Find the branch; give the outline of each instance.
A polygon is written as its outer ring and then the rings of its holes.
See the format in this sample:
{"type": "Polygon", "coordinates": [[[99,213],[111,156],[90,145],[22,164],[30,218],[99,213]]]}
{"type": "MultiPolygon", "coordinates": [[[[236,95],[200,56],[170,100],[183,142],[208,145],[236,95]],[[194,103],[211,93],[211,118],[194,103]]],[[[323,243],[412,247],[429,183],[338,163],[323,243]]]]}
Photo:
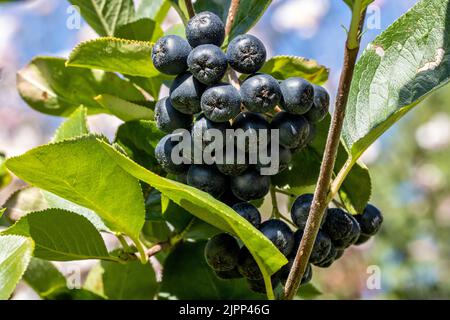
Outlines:
{"type": "Polygon", "coordinates": [[[341,76],[340,81],[333,118],[329,131],[326,145],[319,176],[310,212],[304,233],[285,287],[285,299],[291,300],[297,292],[302,278],[305,272],[313,246],[323,218],[326,209],[329,203],[328,194],[333,173],[343,125],[347,103],[355,66],[359,50],[360,39],[360,35],[365,18],[366,11],[361,13],[361,0],[355,2],[355,6],[353,12],[351,25],[346,44],[343,70],[341,76]]]}
{"type": "Polygon", "coordinates": [[[240,0],[232,0],[229,10],[226,24],[225,29],[225,36],[228,36],[230,33],[236,17],[240,3],[240,0]]]}
{"type": "Polygon", "coordinates": [[[153,256],[167,248],[170,247],[170,243],[168,242],[161,242],[163,243],[159,243],[146,250],[145,255],[149,258],[153,256]]]}
{"type": "Polygon", "coordinates": [[[190,18],[194,17],[195,15],[195,11],[191,0],[184,0],[185,4],[189,17],[190,18]]]}

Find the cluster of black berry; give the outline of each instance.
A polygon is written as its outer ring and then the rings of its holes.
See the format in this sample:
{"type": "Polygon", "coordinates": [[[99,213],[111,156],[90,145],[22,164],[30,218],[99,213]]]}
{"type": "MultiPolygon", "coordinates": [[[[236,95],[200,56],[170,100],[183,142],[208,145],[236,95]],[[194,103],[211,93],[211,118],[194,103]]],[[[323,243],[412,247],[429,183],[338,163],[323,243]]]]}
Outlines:
{"type": "MultiPolygon", "coordinates": [[[[270,175],[276,174],[287,168],[292,158],[292,153],[304,148],[313,138],[315,133],[315,124],[323,119],[328,112],[330,97],[324,88],[312,84],[304,79],[295,77],[280,81],[267,74],[258,73],[266,61],[266,50],[263,43],[257,38],[251,35],[241,35],[231,40],[225,53],[220,49],[225,37],[224,24],[218,16],[210,12],[202,12],[193,17],[188,23],[186,29],[186,40],[176,35],[165,36],[158,40],[153,49],[152,56],[153,64],[160,72],[171,75],[177,75],[170,89],[170,96],[158,101],[155,108],[155,118],[158,128],[168,134],[159,143],[155,151],[156,159],[165,171],[176,176],[179,180],[204,191],[225,202],[229,196],[245,201],[263,198],[268,193],[270,186],[270,176],[260,174],[262,169],[269,165],[258,160],[254,163],[248,160],[231,163],[219,162],[195,164],[175,163],[171,157],[172,152],[178,144],[174,131],[178,129],[187,129],[195,142],[200,137],[207,142],[207,129],[216,129],[226,134],[227,129],[241,130],[255,135],[259,146],[261,139],[259,132],[269,132],[273,129],[279,129],[279,144],[274,147],[279,158],[279,165],[270,175]],[[242,74],[248,75],[239,89],[223,80],[229,67],[242,74]],[[275,114],[276,107],[281,107],[282,111],[275,114]]],[[[236,144],[235,148],[239,149],[248,154],[252,147],[248,139],[241,148],[236,144]]],[[[269,138],[265,147],[269,151],[272,145],[269,138]]],[[[203,151],[209,144],[205,142],[200,147],[203,151]]]]}
{"type": "MultiPolygon", "coordinates": [[[[369,204],[362,214],[353,216],[339,208],[329,208],[323,220],[321,228],[316,238],[306,271],[300,283],[305,284],[312,280],[312,265],[322,268],[326,268],[343,255],[345,249],[353,245],[358,245],[363,243],[378,232],[383,221],[383,216],[377,208],[369,204]]],[[[291,210],[291,218],[298,228],[294,233],[284,221],[273,219],[268,220],[261,224],[261,216],[257,208],[246,202],[234,205],[233,209],[257,228],[287,257],[289,262],[271,278],[274,287],[280,284],[285,285],[303,235],[304,230],[311,206],[313,194],[305,194],[298,197],[293,204],[291,210]]],[[[246,247],[240,248],[239,243],[234,237],[226,233],[222,233],[215,236],[209,240],[205,248],[205,257],[208,264],[215,272],[218,277],[224,279],[246,278],[250,288],[254,291],[265,294],[265,287],[262,274],[255,260],[246,247]]]]}

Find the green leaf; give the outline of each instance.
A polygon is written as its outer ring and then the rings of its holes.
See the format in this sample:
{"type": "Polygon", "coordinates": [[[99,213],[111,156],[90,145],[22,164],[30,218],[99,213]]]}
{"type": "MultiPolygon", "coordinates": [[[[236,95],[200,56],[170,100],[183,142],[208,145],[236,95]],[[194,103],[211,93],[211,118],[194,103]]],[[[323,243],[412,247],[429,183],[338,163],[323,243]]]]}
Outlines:
{"type": "Polygon", "coordinates": [[[155,149],[159,141],[163,138],[165,134],[157,128],[155,121],[143,121],[126,122],[119,127],[116,134],[115,142],[119,144],[126,152],[128,156],[138,163],[146,168],[156,172],[160,172],[160,167],[154,155],[155,149]]]}
{"type": "Polygon", "coordinates": [[[0,189],[6,186],[12,181],[12,177],[11,176],[6,169],[5,162],[5,157],[3,153],[0,153],[0,189]]]}
{"type": "Polygon", "coordinates": [[[322,295],[322,292],[313,285],[314,284],[309,283],[305,285],[304,285],[299,288],[299,293],[298,291],[297,297],[302,298],[300,299],[310,300],[314,299],[322,295]]]}
{"type": "Polygon", "coordinates": [[[58,261],[83,260],[86,259],[110,259],[106,247],[100,234],[94,226],[85,218],[77,214],[67,211],[59,209],[48,209],[44,211],[30,213],[20,219],[12,226],[1,233],[4,235],[19,235],[29,237],[33,239],[35,243],[35,249],[34,253],[35,257],[47,260],[58,261]]]}
{"type": "Polygon", "coordinates": [[[352,158],[355,162],[367,148],[390,127],[415,106],[432,93],[449,82],[450,78],[450,0],[431,0],[421,1],[380,35],[364,52],[356,66],[354,78],[351,87],[343,133],[343,138],[347,147],[351,152],[352,158]]]}
{"type": "Polygon", "coordinates": [[[166,75],[160,73],[159,75],[149,78],[128,76],[128,79],[145,91],[151,95],[155,101],[159,100],[160,91],[163,84],[165,84],[170,87],[174,77],[166,75]]]}
{"type": "Polygon", "coordinates": [[[160,294],[164,296],[168,295],[179,299],[208,300],[253,299],[264,299],[263,295],[253,293],[248,289],[244,279],[230,280],[222,280],[216,277],[213,271],[207,264],[204,258],[204,247],[207,242],[202,242],[192,243],[186,242],[176,248],[167,258],[164,265],[164,275],[161,287],[160,294]]]}
{"type": "Polygon", "coordinates": [[[81,105],[85,106],[90,114],[106,112],[93,98],[101,94],[113,94],[127,100],[136,101],[144,99],[143,95],[139,91],[132,83],[123,79],[112,73],[108,73],[98,70],[86,70],[78,68],[65,67],[65,59],[45,57],[36,57],[26,66],[18,72],[17,79],[17,84],[19,93],[24,100],[34,109],[40,112],[52,115],[61,116],[67,116],[71,114],[81,105]]]}
{"type": "Polygon", "coordinates": [[[100,216],[108,228],[116,232],[122,232],[136,240],[144,223],[145,215],[143,200],[139,182],[111,160],[110,155],[98,146],[97,137],[91,135],[55,144],[45,145],[32,150],[19,157],[12,158],[7,161],[7,167],[19,177],[33,185],[53,193],[63,198],[94,211],[100,216]]]}
{"type": "Polygon", "coordinates": [[[89,131],[87,123],[87,110],[84,106],[80,107],[71,115],[68,118],[57,130],[52,142],[58,142],[67,139],[89,134],[89,131]]]}
{"type": "Polygon", "coordinates": [[[71,4],[79,7],[81,14],[88,24],[101,36],[114,36],[116,31],[119,26],[126,24],[133,20],[135,15],[133,0],[69,0],[71,4]]]}
{"type": "Polygon", "coordinates": [[[315,84],[320,85],[324,84],[328,79],[329,73],[329,69],[319,64],[315,61],[306,59],[301,57],[289,56],[276,56],[266,61],[266,62],[260,72],[270,74],[278,80],[284,80],[291,77],[302,77],[315,84]]]}
{"type": "Polygon", "coordinates": [[[161,177],[144,168],[123,155],[107,144],[101,141],[98,141],[103,147],[117,163],[133,176],[157,189],[163,194],[195,216],[219,229],[233,234],[239,237],[248,248],[253,255],[266,279],[288,262],[281,252],[261,233],[256,229],[245,219],[239,215],[232,209],[223,203],[215,199],[210,195],[197,189],[178,182],[161,177]]]}
{"type": "Polygon", "coordinates": [[[82,289],[77,289],[61,288],[60,290],[56,290],[44,298],[47,300],[62,300],[66,301],[73,300],[104,300],[104,297],[98,295],[88,290],[82,289]]]}
{"type": "Polygon", "coordinates": [[[1,219],[6,210],[6,208],[1,208],[0,211],[0,217],[1,219]]]}
{"type": "Polygon", "coordinates": [[[181,37],[182,38],[186,39],[185,27],[184,24],[180,23],[182,24],[175,24],[173,25],[165,31],[164,35],[177,35],[181,37]]]}
{"type": "Polygon", "coordinates": [[[152,20],[147,18],[134,21],[122,26],[118,29],[116,33],[116,37],[125,39],[143,41],[151,41],[156,42],[164,33],[159,24],[152,20]]]}
{"type": "Polygon", "coordinates": [[[71,53],[69,59],[66,64],[70,66],[95,69],[99,69],[107,71],[118,72],[126,75],[146,77],[153,77],[159,74],[153,65],[151,55],[153,44],[150,42],[130,40],[107,37],[105,38],[99,38],[79,44],[71,53]]]}
{"type": "MultiPolygon", "coordinates": [[[[272,182],[278,186],[283,188],[287,188],[292,192],[298,195],[309,192],[314,189],[319,174],[331,118],[329,114],[323,121],[318,124],[316,129],[317,135],[311,144],[301,151],[294,155],[290,168],[272,178],[272,182]]],[[[347,209],[353,213],[362,212],[370,198],[371,194],[371,179],[367,168],[362,164],[358,164],[352,168],[340,190],[340,194],[346,205],[347,209]]],[[[338,151],[334,173],[337,174],[348,158],[348,154],[342,143],[338,151]]]]}
{"type": "Polygon", "coordinates": [[[231,2],[231,0],[198,0],[194,3],[194,7],[196,12],[209,11],[214,13],[220,17],[224,23],[226,23],[229,9],[231,2]]]}
{"type": "Polygon", "coordinates": [[[32,258],[24,275],[23,274],[23,279],[41,298],[45,298],[54,292],[68,287],[67,286],[65,277],[61,274],[51,262],[43,260],[36,258],[32,258]]]}
{"type": "Polygon", "coordinates": [[[94,98],[101,106],[110,111],[110,113],[114,115],[120,119],[124,121],[145,120],[154,120],[154,115],[153,110],[147,107],[130,102],[111,95],[101,95],[94,98]]]}
{"type": "Polygon", "coordinates": [[[11,220],[17,220],[24,215],[34,211],[40,211],[52,208],[57,208],[76,213],[86,218],[100,231],[110,232],[110,231],[96,213],[86,208],[69,201],[49,192],[33,187],[29,186],[18,190],[9,197],[5,204],[7,214],[11,220]]]}
{"type": "Polygon", "coordinates": [[[159,287],[156,279],[156,275],[150,263],[143,264],[138,261],[134,261],[124,264],[102,261],[98,266],[93,268],[89,274],[84,289],[88,289],[100,295],[112,300],[153,300],[159,287]]]}
{"type": "Polygon", "coordinates": [[[240,3],[237,15],[236,14],[235,20],[230,33],[227,40],[224,41],[226,46],[228,41],[232,39],[241,34],[244,34],[252,28],[259,20],[272,2],[271,0],[241,0],[240,3]]]}
{"type": "Polygon", "coordinates": [[[0,236],[0,300],[5,300],[9,298],[25,271],[31,258],[34,248],[33,240],[25,237],[17,236],[0,236]]]}
{"type": "Polygon", "coordinates": [[[362,6],[361,7],[361,12],[367,8],[367,6],[371,4],[374,0],[342,0],[352,9],[352,11],[356,1],[357,1],[361,2],[362,6]]]}
{"type": "Polygon", "coordinates": [[[136,16],[142,18],[149,18],[157,22],[157,23],[162,24],[170,8],[170,2],[167,0],[141,0],[141,1],[136,11],[136,16]]]}

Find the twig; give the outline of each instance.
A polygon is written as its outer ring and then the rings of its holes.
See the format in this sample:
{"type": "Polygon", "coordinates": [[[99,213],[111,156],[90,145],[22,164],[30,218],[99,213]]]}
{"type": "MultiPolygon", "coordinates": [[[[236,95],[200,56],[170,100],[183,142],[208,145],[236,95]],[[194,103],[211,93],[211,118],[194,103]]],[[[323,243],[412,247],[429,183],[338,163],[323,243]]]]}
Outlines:
{"type": "Polygon", "coordinates": [[[191,0],[184,0],[189,17],[190,18],[194,17],[195,15],[195,11],[191,0]]]}
{"type": "Polygon", "coordinates": [[[362,4],[361,0],[357,0],[354,5],[351,25],[346,44],[343,70],[341,76],[333,118],[328,135],[327,141],[317,184],[312,205],[302,240],[298,250],[290,273],[285,288],[285,299],[291,300],[297,292],[302,278],[307,266],[312,249],[326,208],[329,202],[328,193],[333,173],[337,152],[339,145],[351,83],[353,78],[354,70],[359,50],[360,36],[364,21],[366,12],[361,13],[362,4]]]}
{"type": "Polygon", "coordinates": [[[272,185],[270,188],[270,192],[272,203],[272,217],[277,219],[280,218],[281,215],[279,210],[278,203],[276,196],[276,191],[274,187],[272,185]]]}
{"type": "Polygon", "coordinates": [[[169,242],[161,242],[163,243],[159,243],[151,247],[145,251],[146,256],[149,258],[155,255],[165,249],[171,246],[169,242]]]}
{"type": "Polygon", "coordinates": [[[231,3],[229,10],[226,24],[225,29],[225,34],[227,37],[230,33],[236,17],[240,3],[240,0],[232,0],[231,3]]]}

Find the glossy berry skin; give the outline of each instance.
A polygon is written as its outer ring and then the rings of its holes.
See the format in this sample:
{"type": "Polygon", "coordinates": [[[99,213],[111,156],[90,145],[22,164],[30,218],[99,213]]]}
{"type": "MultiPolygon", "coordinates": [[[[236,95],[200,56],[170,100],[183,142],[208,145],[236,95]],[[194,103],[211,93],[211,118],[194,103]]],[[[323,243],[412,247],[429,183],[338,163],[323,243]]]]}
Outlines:
{"type": "MultiPolygon", "coordinates": [[[[319,230],[311,253],[309,262],[313,264],[317,264],[326,259],[331,250],[332,244],[331,240],[327,234],[323,230],[319,230]]],[[[298,229],[294,234],[294,244],[293,248],[292,253],[294,257],[300,245],[303,234],[302,230],[298,229]]]]}
{"type": "Polygon", "coordinates": [[[287,148],[292,149],[302,148],[306,146],[309,137],[310,131],[310,125],[308,121],[302,116],[292,114],[285,112],[279,112],[273,117],[271,124],[272,129],[279,129],[279,138],[280,144],[287,148]]]}
{"type": "Polygon", "coordinates": [[[240,274],[247,279],[252,280],[259,280],[263,278],[263,276],[255,260],[249,251],[246,247],[242,247],[238,255],[238,269],[240,274]]]}
{"type": "Polygon", "coordinates": [[[383,222],[383,216],[379,210],[375,206],[368,204],[361,215],[356,215],[355,217],[359,223],[361,229],[361,233],[371,236],[376,234],[379,230],[383,222]]]}
{"type": "Polygon", "coordinates": [[[204,92],[201,98],[201,108],[205,116],[212,121],[217,122],[226,122],[240,114],[241,98],[239,91],[233,86],[229,84],[218,84],[210,87],[204,92]]]}
{"type": "Polygon", "coordinates": [[[335,260],[338,260],[339,259],[344,255],[345,251],[344,249],[336,249],[336,253],[335,260]]]}
{"type": "Polygon", "coordinates": [[[230,123],[220,123],[214,122],[208,119],[204,115],[200,115],[194,123],[191,130],[191,138],[194,144],[194,148],[201,149],[201,152],[209,145],[211,138],[207,131],[211,129],[216,129],[220,131],[225,136],[226,130],[230,128],[230,123]],[[203,140],[201,145],[196,145],[200,143],[200,140],[203,140]]]}
{"type": "Polygon", "coordinates": [[[312,106],[309,111],[304,116],[312,123],[316,123],[321,121],[325,118],[329,111],[330,101],[330,97],[327,91],[321,86],[313,85],[314,91],[314,101],[312,106]]]}
{"type": "Polygon", "coordinates": [[[234,237],[230,235],[225,233],[221,233],[216,235],[209,240],[206,245],[204,251],[206,261],[211,268],[216,271],[230,271],[234,269],[237,265],[238,260],[238,256],[240,249],[239,245],[237,241],[234,237]]]}
{"type": "Polygon", "coordinates": [[[214,272],[219,279],[225,280],[238,279],[243,277],[239,272],[236,266],[234,269],[227,271],[215,271],[214,269],[214,272]]]}
{"type": "Polygon", "coordinates": [[[227,185],[227,180],[225,176],[217,170],[217,168],[213,165],[193,165],[188,169],[187,179],[187,183],[191,186],[208,193],[214,197],[218,198],[222,195],[227,185]]]}
{"type": "Polygon", "coordinates": [[[266,58],[266,50],[264,45],[257,37],[247,34],[239,35],[230,42],[227,51],[227,58],[228,62],[233,69],[244,74],[252,74],[259,71],[265,62],[266,58]]]}
{"type": "Polygon", "coordinates": [[[173,134],[169,134],[162,138],[157,145],[155,149],[155,157],[158,162],[165,171],[169,173],[176,174],[183,174],[188,170],[189,166],[186,164],[175,164],[172,159],[172,150],[176,147],[179,142],[174,140],[173,142],[172,139],[175,135],[173,134]]]}
{"type": "Polygon", "coordinates": [[[241,216],[251,223],[255,228],[259,228],[261,224],[261,216],[259,211],[255,206],[250,203],[246,202],[241,202],[232,206],[233,211],[234,210],[241,216]]]}
{"type": "Polygon", "coordinates": [[[347,242],[352,231],[354,219],[351,215],[341,209],[337,208],[328,209],[327,217],[323,226],[323,230],[328,234],[331,239],[333,244],[335,245],[337,249],[341,249],[345,248],[347,242]]]}
{"type": "Polygon", "coordinates": [[[316,138],[317,134],[317,126],[313,123],[309,122],[310,126],[310,132],[306,143],[307,145],[311,145],[315,138],[316,138]]]}
{"type": "Polygon", "coordinates": [[[335,246],[333,244],[330,249],[329,253],[323,260],[316,263],[314,265],[321,268],[327,268],[331,266],[334,262],[336,259],[337,254],[338,252],[335,246]]]}
{"type": "Polygon", "coordinates": [[[170,98],[166,97],[158,101],[155,107],[154,114],[157,127],[162,131],[166,133],[171,133],[177,129],[189,129],[192,124],[193,120],[193,116],[191,115],[184,114],[175,109],[172,104],[170,98]]]}
{"type": "Polygon", "coordinates": [[[268,74],[257,74],[246,79],[241,86],[240,90],[242,98],[242,102],[247,109],[252,112],[257,112],[264,113],[272,110],[279,104],[281,97],[281,90],[278,81],[268,74]]]}
{"type": "MultiPolygon", "coordinates": [[[[280,279],[281,283],[285,284],[293,265],[294,261],[294,257],[290,257],[287,264],[280,269],[279,274],[280,279]]],[[[312,279],[313,274],[312,271],[312,267],[310,263],[308,263],[307,267],[301,281],[301,285],[303,285],[309,283],[312,279]]]]}
{"type": "Polygon", "coordinates": [[[233,151],[233,154],[224,147],[223,152],[223,157],[220,161],[217,157],[216,160],[216,164],[220,172],[228,176],[238,176],[245,172],[249,167],[247,155],[239,152],[235,147],[233,151]]]}
{"type": "Polygon", "coordinates": [[[212,44],[217,46],[221,46],[224,40],[225,36],[225,29],[224,25],[222,21],[218,16],[211,12],[206,11],[199,13],[189,20],[186,26],[186,37],[189,43],[192,47],[196,47],[200,45],[207,44],[212,44]]]}
{"type": "Polygon", "coordinates": [[[259,172],[251,168],[244,172],[241,176],[231,177],[231,189],[234,195],[238,198],[244,201],[248,201],[263,198],[269,192],[270,186],[270,177],[260,175],[259,172]]]}
{"type": "MultiPolygon", "coordinates": [[[[296,199],[292,205],[291,210],[291,218],[294,223],[299,229],[304,230],[306,226],[306,223],[308,218],[312,203],[314,194],[303,194],[296,198],[296,199]]],[[[325,222],[327,213],[326,211],[321,225],[325,222]]]]}
{"type": "Polygon", "coordinates": [[[242,202],[242,200],[238,199],[232,192],[230,188],[227,188],[223,194],[220,198],[220,201],[226,204],[231,207],[236,204],[242,202]]]}
{"type": "MultiPolygon", "coordinates": [[[[277,152],[279,160],[279,162],[278,167],[273,171],[275,172],[269,172],[265,171],[264,174],[275,175],[287,169],[292,159],[292,153],[290,149],[286,148],[281,145],[277,146],[279,147],[277,152]]],[[[271,161],[267,164],[263,164],[261,163],[259,157],[258,159],[258,163],[254,166],[261,172],[262,167],[263,168],[270,168],[271,166],[271,161]]],[[[269,145],[267,149],[269,155],[273,154],[272,153],[271,145],[269,145]]],[[[273,159],[271,156],[269,158],[273,159]]]]}
{"type": "Polygon", "coordinates": [[[190,71],[198,81],[206,85],[212,85],[218,83],[223,77],[227,69],[227,62],[224,54],[218,46],[207,44],[205,45],[200,45],[192,50],[187,59],[187,63],[190,71]]]}
{"type": "Polygon", "coordinates": [[[352,224],[352,228],[350,233],[346,239],[345,240],[345,248],[347,248],[356,243],[359,238],[361,234],[361,231],[359,223],[357,221],[354,216],[351,215],[352,220],[353,220],[352,224]]]}
{"type": "Polygon", "coordinates": [[[365,243],[372,238],[371,237],[371,236],[366,235],[362,233],[361,233],[358,239],[355,243],[355,245],[360,245],[365,243]]]}
{"type": "Polygon", "coordinates": [[[182,113],[192,115],[201,112],[201,96],[205,89],[205,85],[201,84],[191,73],[187,72],[176,77],[170,89],[170,99],[172,103],[173,107],[182,113]]]}
{"type": "Polygon", "coordinates": [[[239,164],[235,163],[231,164],[221,163],[223,164],[216,164],[219,171],[225,175],[230,176],[238,176],[245,172],[249,167],[249,165],[245,164],[239,164]]]}
{"type": "Polygon", "coordinates": [[[289,112],[293,114],[302,115],[308,112],[311,108],[313,104],[314,98],[314,89],[312,85],[306,80],[302,78],[294,77],[285,80],[281,82],[280,86],[282,94],[281,106],[284,110],[289,112]]]}
{"type": "Polygon", "coordinates": [[[176,35],[170,35],[160,38],[154,45],[152,52],[152,58],[153,64],[157,70],[165,74],[171,75],[175,75],[183,73],[188,69],[187,58],[191,51],[191,47],[187,41],[176,35]]]}
{"type": "Polygon", "coordinates": [[[294,245],[294,234],[287,224],[280,220],[276,219],[268,220],[261,224],[260,231],[287,257],[290,254],[294,245]]]}
{"type": "Polygon", "coordinates": [[[266,148],[270,140],[270,125],[266,119],[261,115],[257,113],[247,112],[242,112],[236,117],[232,126],[234,130],[242,129],[251,139],[245,139],[245,144],[238,143],[237,148],[241,150],[246,152],[250,151],[253,153],[258,151],[260,146],[266,148]],[[268,143],[263,143],[263,137],[267,138],[266,141],[268,143]],[[250,143],[252,140],[256,141],[256,144],[250,143]],[[262,130],[266,130],[264,135],[262,130]]]}

